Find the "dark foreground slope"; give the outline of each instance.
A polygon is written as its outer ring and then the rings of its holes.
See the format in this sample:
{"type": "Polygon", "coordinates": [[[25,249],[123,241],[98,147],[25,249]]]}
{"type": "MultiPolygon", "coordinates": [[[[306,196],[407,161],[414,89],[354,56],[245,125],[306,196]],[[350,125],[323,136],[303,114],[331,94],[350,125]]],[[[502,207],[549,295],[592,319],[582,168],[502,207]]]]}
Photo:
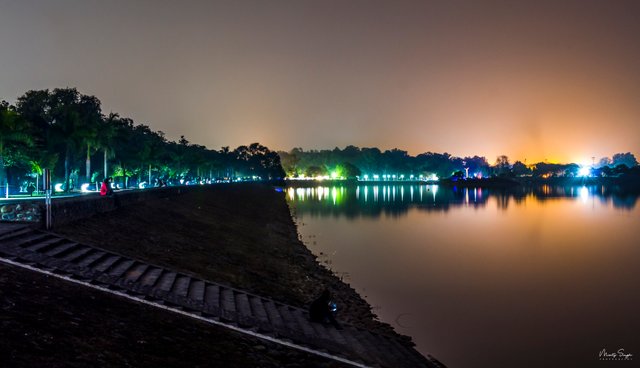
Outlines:
{"type": "Polygon", "coordinates": [[[177,367],[342,367],[342,364],[297,351],[178,315],[32,272],[5,265],[0,262],[0,367],[177,367]]]}
{"type": "Polygon", "coordinates": [[[266,185],[241,184],[213,186],[192,190],[180,196],[151,200],[60,227],[54,231],[77,241],[98,246],[153,263],[240,288],[297,306],[305,306],[326,287],[332,289],[341,308],[340,318],[355,325],[387,332],[391,331],[390,327],[375,320],[368,304],[351,288],[343,283],[317,262],[315,258],[298,238],[297,230],[291,216],[283,194],[266,185]]]}

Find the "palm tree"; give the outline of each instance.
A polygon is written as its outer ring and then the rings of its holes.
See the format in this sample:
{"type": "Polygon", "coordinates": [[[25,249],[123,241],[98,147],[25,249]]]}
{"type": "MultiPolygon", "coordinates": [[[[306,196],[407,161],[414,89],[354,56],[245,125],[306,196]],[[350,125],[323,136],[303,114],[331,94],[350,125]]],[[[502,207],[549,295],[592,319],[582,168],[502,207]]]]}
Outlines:
{"type": "Polygon", "coordinates": [[[114,138],[116,134],[116,123],[120,118],[119,114],[111,112],[100,124],[98,129],[97,140],[97,146],[103,150],[103,162],[104,178],[108,178],[108,158],[112,158],[114,154],[114,150],[112,149],[114,138]]]}
{"type": "Polygon", "coordinates": [[[86,173],[86,179],[89,183],[91,180],[91,155],[92,151],[98,144],[98,129],[102,121],[101,106],[101,102],[94,96],[80,95],[79,106],[81,118],[81,131],[79,133],[81,139],[86,147],[86,159],[85,163],[86,173]]]}

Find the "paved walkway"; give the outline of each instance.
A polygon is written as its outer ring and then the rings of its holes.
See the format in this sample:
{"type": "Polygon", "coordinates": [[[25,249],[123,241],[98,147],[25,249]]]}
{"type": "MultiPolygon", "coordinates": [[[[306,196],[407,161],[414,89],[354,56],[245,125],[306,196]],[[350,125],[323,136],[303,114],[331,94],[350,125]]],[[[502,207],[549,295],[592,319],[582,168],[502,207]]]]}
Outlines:
{"type": "Polygon", "coordinates": [[[407,342],[392,336],[384,335],[347,325],[341,330],[337,330],[332,326],[309,322],[306,310],[288,305],[260,296],[161,267],[98,248],[78,243],[54,234],[33,229],[24,225],[0,223],[0,257],[14,264],[55,274],[72,281],[124,293],[129,298],[148,304],[167,306],[193,316],[246,333],[309,351],[344,362],[359,366],[394,367],[443,367],[436,359],[422,356],[407,342]]]}

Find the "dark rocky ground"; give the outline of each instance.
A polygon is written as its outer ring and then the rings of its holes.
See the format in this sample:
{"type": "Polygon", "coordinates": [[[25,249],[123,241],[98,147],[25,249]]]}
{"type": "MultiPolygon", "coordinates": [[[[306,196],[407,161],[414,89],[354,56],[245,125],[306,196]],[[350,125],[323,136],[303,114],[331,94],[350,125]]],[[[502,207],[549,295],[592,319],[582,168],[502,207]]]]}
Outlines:
{"type": "MultiPolygon", "coordinates": [[[[296,306],[306,306],[326,286],[332,290],[341,308],[340,320],[386,333],[394,333],[391,327],[376,320],[368,304],[351,288],[322,267],[299,239],[283,194],[263,185],[227,185],[199,189],[179,196],[149,201],[59,227],[53,231],[80,242],[97,246],[279,300],[296,306]]],[[[337,367],[341,365],[310,355],[173,314],[31,272],[0,264],[0,366],[15,367],[157,366],[166,367],[337,367]]]]}

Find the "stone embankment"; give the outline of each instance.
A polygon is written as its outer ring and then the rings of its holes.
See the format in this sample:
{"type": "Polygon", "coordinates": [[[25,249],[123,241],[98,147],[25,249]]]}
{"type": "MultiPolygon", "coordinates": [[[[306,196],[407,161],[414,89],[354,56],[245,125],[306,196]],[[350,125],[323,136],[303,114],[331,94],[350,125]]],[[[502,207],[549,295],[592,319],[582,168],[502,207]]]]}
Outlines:
{"type": "Polygon", "coordinates": [[[142,301],[156,301],[223,324],[248,331],[266,338],[272,337],[314,350],[327,352],[331,355],[361,364],[385,367],[430,367],[434,366],[398,336],[378,334],[346,324],[343,329],[338,330],[333,326],[309,322],[305,310],[224,285],[177,272],[104,250],[82,244],[45,232],[34,230],[27,227],[10,227],[0,234],[0,256],[10,260],[90,283],[106,286],[111,290],[121,290],[142,301]]]}
{"type": "Polygon", "coordinates": [[[413,348],[409,338],[396,334],[390,326],[376,320],[369,305],[350,287],[321,265],[299,239],[283,194],[263,185],[226,185],[212,187],[170,188],[134,193],[118,193],[115,198],[85,197],[54,201],[55,235],[46,233],[29,233],[36,238],[29,240],[14,238],[11,257],[39,267],[52,268],[78,278],[120,289],[143,298],[150,298],[252,330],[281,337],[306,346],[319,346],[321,350],[373,365],[386,366],[437,366],[437,361],[420,356],[413,348]],[[324,287],[330,287],[341,309],[339,318],[347,326],[344,336],[306,322],[304,309],[324,287]],[[279,326],[277,317],[269,315],[270,306],[275,306],[283,323],[279,326]]]}

